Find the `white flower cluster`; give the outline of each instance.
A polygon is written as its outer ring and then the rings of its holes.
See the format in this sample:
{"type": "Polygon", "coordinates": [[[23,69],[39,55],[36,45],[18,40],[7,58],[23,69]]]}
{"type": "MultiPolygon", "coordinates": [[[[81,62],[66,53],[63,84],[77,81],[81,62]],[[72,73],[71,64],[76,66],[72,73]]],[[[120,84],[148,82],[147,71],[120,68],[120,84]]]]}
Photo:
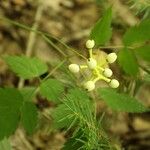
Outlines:
{"type": "MultiPolygon", "coordinates": [[[[77,73],[81,70],[79,69],[89,68],[91,70],[92,74],[91,80],[88,80],[88,81],[84,83],[84,88],[88,90],[89,91],[91,91],[95,89],[95,83],[99,80],[103,80],[109,83],[109,86],[113,88],[117,88],[119,87],[119,83],[118,80],[114,79],[109,79],[113,74],[112,70],[109,68],[101,68],[103,67],[98,65],[100,64],[97,64],[96,58],[95,60],[92,56],[92,49],[94,48],[95,44],[94,40],[88,40],[86,43],[86,47],[89,51],[90,58],[87,59],[86,65],[84,65],[84,68],[82,65],[80,66],[76,64],[70,64],[68,68],[69,68],[69,70],[73,73],[77,73]],[[94,75],[94,80],[93,78],[94,75]]],[[[112,53],[108,54],[106,58],[107,62],[108,63],[110,64],[115,62],[117,58],[117,57],[116,53],[112,53]]]]}

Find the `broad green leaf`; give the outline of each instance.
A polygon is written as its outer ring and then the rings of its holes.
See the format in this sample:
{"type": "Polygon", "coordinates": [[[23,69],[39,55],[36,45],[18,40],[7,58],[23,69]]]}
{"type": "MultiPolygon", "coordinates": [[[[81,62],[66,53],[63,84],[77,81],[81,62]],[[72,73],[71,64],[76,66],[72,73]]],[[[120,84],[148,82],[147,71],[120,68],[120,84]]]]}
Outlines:
{"type": "Polygon", "coordinates": [[[22,94],[24,101],[32,101],[32,100],[35,95],[36,87],[25,87],[21,89],[20,90],[21,95],[22,94]]]}
{"type": "Polygon", "coordinates": [[[145,45],[145,46],[138,48],[137,47],[134,51],[136,55],[137,53],[137,57],[138,56],[145,60],[145,61],[149,61],[150,63],[150,45],[145,45]]]}
{"type": "Polygon", "coordinates": [[[124,44],[127,46],[141,42],[144,42],[150,40],[150,29],[149,31],[150,23],[150,19],[147,19],[143,20],[140,24],[133,27],[132,27],[128,30],[127,31],[124,36],[123,39],[124,44]]]}
{"type": "Polygon", "coordinates": [[[12,150],[10,143],[8,139],[4,138],[1,142],[0,140],[0,150],[12,150]]]}
{"type": "Polygon", "coordinates": [[[135,113],[145,112],[149,110],[148,109],[142,105],[139,101],[132,97],[131,97],[128,95],[120,93],[118,93],[114,90],[109,88],[102,88],[98,90],[100,97],[105,101],[108,106],[114,110],[119,111],[135,113]]]}
{"type": "Polygon", "coordinates": [[[95,25],[92,29],[90,36],[90,38],[94,40],[97,46],[98,45],[103,45],[109,41],[111,37],[112,33],[111,25],[112,15],[112,9],[110,8],[107,10],[106,10],[103,16],[95,25]]]}
{"type": "Polygon", "coordinates": [[[119,63],[119,64],[125,72],[126,73],[132,76],[136,76],[139,70],[138,69],[138,64],[135,56],[133,52],[134,51],[132,51],[128,49],[124,49],[120,50],[118,57],[119,63]]]}
{"type": "Polygon", "coordinates": [[[59,81],[55,79],[47,79],[49,80],[45,80],[40,86],[40,90],[41,94],[49,100],[51,100],[49,101],[59,102],[60,97],[64,90],[64,88],[63,84],[59,81]]]}
{"type": "Polygon", "coordinates": [[[4,59],[12,71],[18,75],[18,76],[23,78],[25,79],[29,79],[35,77],[37,77],[43,74],[48,70],[47,65],[42,62],[37,58],[29,58],[25,56],[5,56],[4,59]]]}
{"type": "Polygon", "coordinates": [[[27,132],[28,134],[32,134],[34,132],[37,125],[38,115],[37,109],[34,103],[26,101],[25,101],[21,109],[21,122],[23,126],[27,132]]]}
{"type": "Polygon", "coordinates": [[[23,101],[23,98],[19,91],[15,90],[17,89],[9,88],[3,88],[5,89],[0,88],[0,140],[4,138],[5,137],[7,137],[13,133],[16,129],[18,125],[20,114],[20,109],[22,105],[23,101]]]}

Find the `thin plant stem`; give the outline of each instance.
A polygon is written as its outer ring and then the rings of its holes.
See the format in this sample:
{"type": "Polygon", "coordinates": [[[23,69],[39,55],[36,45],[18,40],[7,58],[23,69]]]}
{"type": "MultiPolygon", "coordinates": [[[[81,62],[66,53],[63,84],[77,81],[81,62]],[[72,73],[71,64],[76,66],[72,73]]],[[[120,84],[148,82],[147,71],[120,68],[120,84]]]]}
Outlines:
{"type": "Polygon", "coordinates": [[[140,68],[149,74],[150,74],[150,70],[149,70],[144,66],[140,64],[139,63],[140,68]]]}
{"type": "Polygon", "coordinates": [[[64,60],[60,62],[57,66],[53,68],[49,74],[42,80],[42,82],[49,78],[54,72],[64,64],[67,60],[68,59],[64,59],[64,60]]]}
{"type": "Polygon", "coordinates": [[[46,37],[48,36],[43,35],[42,36],[45,40],[46,41],[54,48],[65,57],[67,57],[65,53],[56,45],[50,40],[48,40],[50,39],[46,37]]]}
{"type": "MultiPolygon", "coordinates": [[[[112,45],[108,46],[102,46],[98,48],[103,49],[120,49],[125,47],[126,46],[122,45],[110,46],[112,45]]],[[[127,48],[132,49],[138,48],[136,47],[127,46],[127,48]]]]}
{"type": "MultiPolygon", "coordinates": [[[[28,57],[30,57],[32,55],[33,49],[34,44],[36,39],[36,32],[30,32],[29,37],[27,43],[26,51],[25,55],[28,57]]],[[[42,16],[43,8],[44,8],[43,5],[39,5],[37,9],[35,17],[35,21],[32,27],[33,30],[36,30],[38,28],[39,24],[39,20],[40,20],[42,16]]],[[[24,86],[24,82],[25,80],[21,78],[20,79],[18,84],[18,88],[22,88],[24,86]]]]}
{"type": "MultiPolygon", "coordinates": [[[[83,58],[83,59],[87,59],[87,58],[78,52],[76,52],[78,51],[70,47],[66,44],[61,41],[61,40],[54,36],[44,32],[40,31],[36,29],[36,30],[32,28],[18,22],[12,20],[8,18],[5,18],[0,16],[0,20],[4,20],[14,25],[26,30],[34,32],[37,34],[42,36],[43,35],[44,35],[50,39],[48,40],[53,39],[60,43],[61,44],[67,49],[75,53],[79,56],[83,58]]],[[[52,41],[52,40],[50,41],[54,44],[52,41]]]]}

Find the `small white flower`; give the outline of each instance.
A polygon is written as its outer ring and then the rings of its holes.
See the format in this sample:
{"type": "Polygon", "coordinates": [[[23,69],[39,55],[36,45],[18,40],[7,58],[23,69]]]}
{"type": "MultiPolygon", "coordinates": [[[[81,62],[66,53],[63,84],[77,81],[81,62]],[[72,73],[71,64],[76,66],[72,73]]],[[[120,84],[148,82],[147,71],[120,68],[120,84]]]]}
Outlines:
{"type": "Polygon", "coordinates": [[[78,73],[80,69],[79,66],[80,65],[75,64],[71,64],[68,66],[69,70],[73,73],[78,73]]]}
{"type": "Polygon", "coordinates": [[[88,67],[91,69],[95,69],[97,65],[97,61],[95,59],[91,58],[89,58],[89,60],[87,62],[88,67]]]}
{"type": "Polygon", "coordinates": [[[110,64],[116,61],[117,57],[116,53],[111,53],[107,55],[107,60],[110,64]]]}
{"type": "Polygon", "coordinates": [[[112,79],[109,85],[113,88],[118,88],[119,87],[119,83],[118,80],[114,79],[112,79]]]}
{"type": "Polygon", "coordinates": [[[111,77],[113,73],[111,69],[107,68],[106,67],[103,73],[106,77],[111,77]]]}
{"type": "Polygon", "coordinates": [[[91,91],[95,89],[95,83],[92,81],[88,81],[84,84],[84,88],[88,90],[89,91],[91,91]]]}
{"type": "Polygon", "coordinates": [[[86,44],[86,48],[91,49],[95,46],[95,41],[93,40],[87,40],[86,44]]]}

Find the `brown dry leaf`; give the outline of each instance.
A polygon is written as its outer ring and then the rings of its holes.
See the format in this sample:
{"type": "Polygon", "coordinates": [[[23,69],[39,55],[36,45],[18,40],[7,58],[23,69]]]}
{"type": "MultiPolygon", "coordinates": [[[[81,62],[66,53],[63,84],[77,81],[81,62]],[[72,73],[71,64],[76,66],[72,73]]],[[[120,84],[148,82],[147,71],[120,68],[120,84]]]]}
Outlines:
{"type": "Polygon", "coordinates": [[[17,5],[24,6],[26,4],[25,0],[12,0],[13,3],[17,5]]]}
{"type": "Polygon", "coordinates": [[[59,11],[60,7],[60,4],[62,0],[45,0],[41,1],[44,5],[52,8],[53,10],[58,11],[59,11]]]}
{"type": "Polygon", "coordinates": [[[119,134],[124,134],[128,132],[129,131],[127,119],[126,121],[127,118],[126,117],[127,114],[123,113],[119,113],[116,117],[116,119],[113,119],[113,122],[110,128],[110,129],[113,133],[117,134],[121,135],[119,134]]]}
{"type": "Polygon", "coordinates": [[[133,121],[133,125],[134,129],[138,131],[145,130],[150,130],[150,122],[138,117],[136,117],[133,121]]]}

